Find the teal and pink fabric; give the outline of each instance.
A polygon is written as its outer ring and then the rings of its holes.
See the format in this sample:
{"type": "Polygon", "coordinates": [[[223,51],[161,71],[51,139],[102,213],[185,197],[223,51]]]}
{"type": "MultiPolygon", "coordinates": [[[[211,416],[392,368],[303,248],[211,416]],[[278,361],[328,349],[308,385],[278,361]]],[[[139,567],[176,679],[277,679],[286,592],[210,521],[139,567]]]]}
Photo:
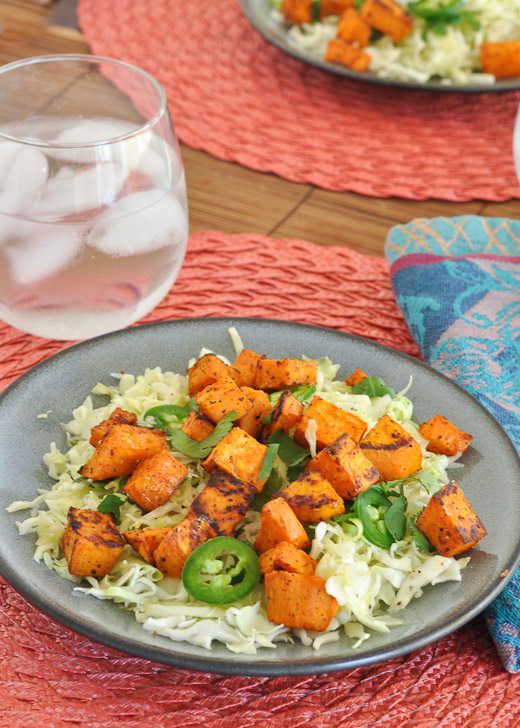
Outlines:
{"type": "MultiPolygon", "coordinates": [[[[516,447],[520,452],[520,221],[472,216],[450,218],[420,219],[390,229],[385,250],[391,270],[392,284],[397,301],[426,362],[455,381],[479,400],[503,426],[516,447]]],[[[502,593],[486,611],[488,625],[507,670],[511,672],[520,671],[520,573],[517,572],[502,593]]]]}

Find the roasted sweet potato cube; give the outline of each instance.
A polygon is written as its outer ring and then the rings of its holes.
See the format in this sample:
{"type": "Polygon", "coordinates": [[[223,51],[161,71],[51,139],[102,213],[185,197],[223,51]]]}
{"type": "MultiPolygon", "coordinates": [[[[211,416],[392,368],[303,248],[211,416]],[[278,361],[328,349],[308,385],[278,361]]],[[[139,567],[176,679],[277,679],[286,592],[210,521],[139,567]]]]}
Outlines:
{"type": "Polygon", "coordinates": [[[124,547],[124,541],[118,530],[114,514],[107,514],[92,510],[70,507],[67,516],[67,523],[63,537],[63,547],[69,571],[73,575],[83,577],[91,576],[99,579],[110,573],[124,547]]]}
{"type": "Polygon", "coordinates": [[[91,429],[90,444],[96,447],[104,436],[105,436],[110,426],[117,423],[121,424],[122,423],[132,425],[137,425],[137,418],[136,414],[128,412],[120,408],[116,408],[109,418],[103,421],[98,425],[91,429]]]}
{"type": "Polygon", "coordinates": [[[507,41],[492,43],[483,43],[480,47],[480,57],[483,72],[494,75],[496,79],[511,77],[520,75],[520,41],[516,40],[507,41]]]}
{"type": "Polygon", "coordinates": [[[283,0],[281,11],[284,18],[288,23],[297,24],[307,23],[311,21],[311,0],[283,0]]]}
{"type": "Polygon", "coordinates": [[[345,10],[342,15],[337,30],[337,37],[349,44],[356,44],[360,47],[364,47],[368,45],[371,33],[371,28],[361,17],[355,8],[352,7],[345,10]]]}
{"type": "Polygon", "coordinates": [[[191,410],[191,411],[180,429],[189,437],[196,441],[201,442],[209,436],[214,429],[214,425],[207,417],[197,410],[191,410]]]}
{"type": "Polygon", "coordinates": [[[188,468],[176,459],[165,449],[140,462],[126,483],[121,489],[132,501],[145,511],[151,511],[167,502],[170,497],[185,479],[188,474],[188,468]]]}
{"type": "Polygon", "coordinates": [[[258,362],[266,357],[248,349],[243,349],[233,363],[230,369],[231,375],[239,387],[248,387],[253,388],[255,385],[258,362]]]}
{"type": "Polygon", "coordinates": [[[226,415],[233,411],[237,413],[236,419],[240,418],[248,412],[254,405],[232,378],[226,378],[218,381],[210,385],[196,395],[196,400],[201,412],[212,422],[216,424],[226,415]]]}
{"type": "Polygon", "coordinates": [[[211,525],[217,535],[222,536],[233,536],[237,525],[241,521],[257,492],[257,488],[254,484],[240,480],[234,476],[221,470],[215,470],[210,477],[206,485],[190,505],[190,512],[199,517],[205,517],[211,525]]]}
{"type": "Polygon", "coordinates": [[[464,452],[468,447],[472,439],[471,435],[459,429],[446,418],[440,415],[435,415],[434,417],[419,426],[419,432],[429,443],[426,449],[431,452],[444,455],[451,456],[464,452]]]}
{"type": "Polygon", "coordinates": [[[107,433],[100,442],[89,460],[79,471],[80,475],[93,480],[102,480],[119,477],[131,474],[141,461],[166,448],[166,437],[164,432],[155,428],[135,426],[124,424],[115,424],[110,427],[107,433]]]}
{"type": "Polygon", "coordinates": [[[304,413],[304,404],[298,400],[288,391],[284,391],[275,405],[270,423],[263,428],[262,433],[262,440],[265,441],[271,435],[283,429],[286,434],[289,434],[293,427],[299,423],[304,413]]]}
{"type": "Polygon", "coordinates": [[[325,51],[325,61],[332,63],[338,63],[361,73],[365,71],[369,68],[371,61],[371,56],[361,48],[347,43],[341,39],[331,39],[328,44],[325,51]]]}
{"type": "Polygon", "coordinates": [[[379,481],[381,477],[377,469],[363,453],[359,446],[349,434],[345,433],[330,445],[319,452],[308,464],[307,471],[316,469],[330,482],[336,493],[345,499],[353,499],[371,485],[379,481]]]}
{"type": "Polygon", "coordinates": [[[221,379],[229,378],[231,375],[229,367],[220,359],[214,354],[206,354],[194,363],[188,370],[188,389],[191,396],[195,395],[210,385],[221,379]]]}
{"type": "Polygon", "coordinates": [[[288,542],[280,542],[277,545],[261,554],[259,558],[261,571],[264,575],[272,571],[279,570],[302,574],[314,574],[318,562],[305,552],[288,542]]]}
{"type": "Polygon", "coordinates": [[[366,0],[361,8],[361,17],[367,24],[384,34],[392,38],[395,42],[399,42],[410,33],[413,27],[414,21],[413,17],[402,7],[394,0],[366,0]]]}
{"type": "Polygon", "coordinates": [[[344,513],[345,509],[343,500],[334,489],[330,482],[317,470],[309,470],[304,473],[286,488],[272,494],[273,498],[282,497],[292,509],[299,520],[304,523],[318,523],[344,513]]]}
{"type": "Polygon", "coordinates": [[[305,530],[291,508],[283,498],[277,498],[265,504],[261,511],[261,525],[254,546],[257,553],[262,553],[272,548],[282,541],[286,541],[298,548],[304,549],[310,547],[310,541],[305,530]]]}
{"type": "Polygon", "coordinates": [[[377,468],[383,481],[389,481],[408,477],[422,468],[422,455],[420,445],[403,427],[388,415],[384,415],[367,434],[360,443],[363,453],[377,468]]]}
{"type": "Polygon", "coordinates": [[[150,564],[155,565],[154,553],[163,539],[170,530],[171,527],[165,527],[163,528],[148,528],[125,531],[121,534],[126,541],[136,550],[143,560],[150,564]]]}
{"type": "Polygon", "coordinates": [[[257,438],[260,434],[262,430],[262,420],[272,409],[268,395],[262,390],[258,390],[247,387],[242,387],[242,391],[252,403],[252,407],[247,413],[237,420],[237,425],[253,437],[257,438]]]}
{"type": "Polygon", "coordinates": [[[305,361],[294,359],[262,359],[258,363],[255,387],[269,392],[274,391],[289,389],[293,387],[316,384],[317,378],[317,362],[313,360],[309,361],[305,361]]]}
{"type": "Polygon", "coordinates": [[[357,368],[353,373],[346,378],[345,382],[347,385],[352,387],[367,377],[367,375],[361,369],[357,368]]]}
{"type": "Polygon", "coordinates": [[[294,441],[302,447],[309,447],[305,436],[310,420],[314,420],[317,426],[316,435],[316,449],[320,450],[331,444],[344,433],[348,433],[356,442],[360,441],[367,428],[367,424],[356,415],[340,408],[316,395],[312,399],[294,433],[294,441]]]}
{"type": "Polygon", "coordinates": [[[334,15],[341,16],[347,8],[352,8],[355,4],[354,0],[321,0],[320,7],[320,19],[334,15]]]}
{"type": "Polygon", "coordinates": [[[268,619],[275,624],[283,624],[288,627],[304,629],[321,632],[326,630],[336,613],[338,605],[336,599],[326,592],[326,580],[313,575],[291,573],[284,571],[273,571],[265,574],[265,587],[267,599],[267,609],[268,619]]]}
{"type": "Polygon", "coordinates": [[[174,578],[180,578],[184,564],[189,555],[199,546],[211,538],[217,537],[214,529],[204,516],[197,516],[191,512],[178,524],[170,529],[168,534],[163,538],[153,555],[156,567],[163,573],[174,578]]]}
{"type": "Polygon", "coordinates": [[[228,473],[243,481],[254,484],[259,492],[263,489],[266,480],[257,480],[268,448],[260,443],[239,427],[234,427],[213,449],[201,465],[209,472],[219,469],[228,473]]]}
{"type": "Polygon", "coordinates": [[[441,555],[449,557],[455,556],[464,552],[472,547],[486,535],[486,529],[474,512],[456,482],[452,481],[431,496],[430,500],[417,521],[416,526],[428,539],[441,555]]]}

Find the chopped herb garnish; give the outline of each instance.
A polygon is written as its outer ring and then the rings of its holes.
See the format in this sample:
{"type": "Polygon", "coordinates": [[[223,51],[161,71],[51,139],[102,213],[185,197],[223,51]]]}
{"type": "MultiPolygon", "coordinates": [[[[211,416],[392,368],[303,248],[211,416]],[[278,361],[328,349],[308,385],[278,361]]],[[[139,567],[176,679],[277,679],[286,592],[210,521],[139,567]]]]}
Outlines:
{"type": "Polygon", "coordinates": [[[352,387],[352,394],[363,394],[371,397],[380,397],[388,394],[393,398],[397,397],[394,389],[387,386],[383,380],[377,377],[366,377],[352,387]]]}
{"type": "Polygon", "coordinates": [[[308,451],[295,443],[282,429],[272,435],[269,436],[268,441],[269,444],[275,444],[279,445],[278,455],[283,462],[290,466],[296,465],[302,462],[308,455],[308,451]]]}
{"type": "Polygon", "coordinates": [[[101,513],[113,513],[118,524],[121,522],[120,510],[122,506],[127,500],[126,496],[114,494],[110,494],[105,496],[96,510],[101,513]]]}
{"type": "Polygon", "coordinates": [[[233,427],[233,423],[237,416],[237,411],[232,411],[223,417],[208,437],[199,442],[191,438],[179,429],[171,430],[168,436],[168,439],[173,449],[185,455],[194,459],[201,459],[207,457],[211,451],[233,427]]]}
{"type": "Polygon", "coordinates": [[[265,456],[259,473],[257,479],[259,481],[267,479],[269,477],[273,467],[275,459],[279,449],[279,445],[274,443],[269,445],[265,456]]]}
{"type": "Polygon", "coordinates": [[[261,492],[256,495],[251,504],[250,508],[256,511],[260,511],[265,504],[271,500],[271,494],[283,488],[283,483],[281,478],[277,471],[273,469],[270,474],[268,479],[261,492]]]}

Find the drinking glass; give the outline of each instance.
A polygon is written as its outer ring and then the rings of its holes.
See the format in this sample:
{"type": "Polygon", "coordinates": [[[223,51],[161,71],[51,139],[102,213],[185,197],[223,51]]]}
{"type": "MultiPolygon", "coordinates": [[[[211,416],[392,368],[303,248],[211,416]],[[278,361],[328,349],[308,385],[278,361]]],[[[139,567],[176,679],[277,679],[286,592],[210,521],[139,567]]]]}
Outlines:
{"type": "Polygon", "coordinates": [[[163,299],[175,281],[184,259],[188,234],[188,216],[184,170],[163,90],[158,82],[146,72],[116,60],[85,55],[60,55],[31,58],[0,67],[0,318],[21,330],[43,337],[67,340],[88,338],[125,327],[147,314],[163,299]]]}

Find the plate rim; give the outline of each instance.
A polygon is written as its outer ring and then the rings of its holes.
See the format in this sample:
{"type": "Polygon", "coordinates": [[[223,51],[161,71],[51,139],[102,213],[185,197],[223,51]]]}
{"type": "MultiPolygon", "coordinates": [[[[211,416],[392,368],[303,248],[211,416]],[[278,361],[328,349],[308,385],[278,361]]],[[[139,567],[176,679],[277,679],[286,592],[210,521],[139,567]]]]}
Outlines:
{"type": "MultiPolygon", "coordinates": [[[[252,655],[243,662],[227,662],[220,657],[214,657],[209,650],[207,656],[189,655],[175,651],[173,642],[171,651],[164,647],[140,642],[130,637],[111,633],[63,606],[40,599],[38,594],[8,562],[0,557],[0,574],[12,588],[36,608],[66,627],[98,643],[132,656],[179,668],[214,674],[271,677],[311,675],[353,669],[378,663],[409,654],[431,644],[462,627],[483,611],[504,589],[520,565],[520,548],[510,556],[506,566],[510,573],[493,582],[486,590],[484,598],[474,599],[471,607],[456,615],[448,616],[436,627],[431,627],[421,638],[413,634],[384,646],[357,655],[351,651],[339,657],[314,655],[308,660],[300,658],[296,661],[271,662],[252,655]]],[[[55,361],[65,359],[75,352],[96,345],[100,342],[136,336],[144,329],[148,330],[195,325],[211,321],[213,325],[227,327],[251,323],[269,326],[279,325],[327,332],[381,351],[387,350],[394,356],[421,368],[459,390],[493,420],[511,445],[519,465],[520,456],[509,436],[502,426],[477,398],[453,381],[421,360],[377,341],[329,327],[271,318],[218,316],[214,317],[194,317],[153,322],[137,325],[92,338],[67,347],[37,363],[8,385],[0,394],[0,410],[6,397],[15,396],[17,390],[41,370],[51,367],[55,361]]],[[[18,535],[14,527],[13,536],[18,535]]]]}
{"type": "Polygon", "coordinates": [[[312,58],[294,48],[288,43],[281,40],[267,28],[258,21],[258,16],[255,10],[257,5],[267,0],[239,0],[240,6],[244,15],[254,29],[267,41],[283,52],[302,62],[326,72],[361,83],[392,88],[422,92],[475,94],[484,93],[506,93],[520,90],[520,76],[515,80],[501,79],[492,84],[487,85],[471,84],[462,84],[444,85],[439,82],[429,81],[423,84],[410,81],[401,81],[389,78],[381,78],[370,72],[361,73],[340,65],[312,58]]]}

